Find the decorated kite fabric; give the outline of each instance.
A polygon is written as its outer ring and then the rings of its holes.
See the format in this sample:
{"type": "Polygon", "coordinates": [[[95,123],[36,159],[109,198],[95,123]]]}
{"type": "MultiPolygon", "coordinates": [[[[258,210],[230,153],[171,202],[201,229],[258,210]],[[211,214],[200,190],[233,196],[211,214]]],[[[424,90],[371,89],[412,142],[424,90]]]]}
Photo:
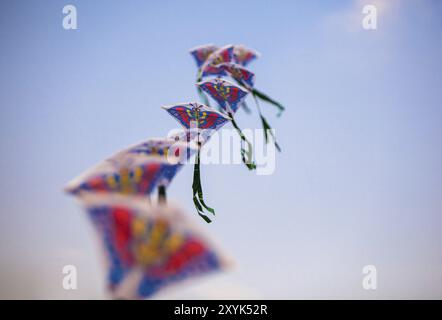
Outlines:
{"type": "Polygon", "coordinates": [[[106,253],[108,264],[108,274],[107,278],[108,288],[114,298],[132,298],[139,299],[149,297],[166,287],[182,281],[225,269],[227,261],[202,233],[177,209],[170,207],[147,207],[144,202],[132,197],[125,197],[87,195],[81,199],[95,227],[106,253]]]}
{"type": "Polygon", "coordinates": [[[184,128],[189,129],[193,128],[204,129],[208,129],[217,130],[231,119],[222,113],[217,111],[213,108],[207,106],[196,102],[191,102],[189,103],[184,103],[171,106],[162,107],[175,118],[184,128]]]}
{"type": "Polygon", "coordinates": [[[162,176],[164,169],[170,165],[170,164],[153,161],[135,165],[128,163],[124,163],[120,164],[114,161],[107,160],[102,164],[96,167],[70,182],[65,189],[67,192],[76,195],[80,195],[84,192],[111,193],[150,195],[155,189],[162,176]]]}
{"type": "Polygon", "coordinates": [[[136,145],[124,151],[125,153],[140,154],[148,156],[160,155],[167,160],[167,165],[163,165],[160,179],[158,181],[158,186],[163,186],[167,187],[181,168],[192,155],[196,152],[196,148],[191,146],[189,143],[170,139],[160,138],[162,139],[151,139],[145,142],[136,145]]]}
{"type": "Polygon", "coordinates": [[[178,171],[181,166],[195,150],[182,143],[171,140],[161,139],[151,139],[145,142],[126,148],[70,182],[66,188],[67,192],[78,195],[83,192],[114,193],[128,194],[149,195],[159,186],[167,186],[178,171]]]}
{"type": "Polygon", "coordinates": [[[228,63],[232,61],[233,57],[233,51],[234,45],[227,45],[217,50],[210,55],[202,66],[201,69],[201,77],[212,75],[226,75],[225,70],[219,68],[219,65],[223,63],[228,63]]]}
{"type": "Polygon", "coordinates": [[[251,62],[259,57],[259,53],[251,49],[246,47],[243,45],[235,45],[234,48],[233,52],[233,56],[234,62],[243,66],[245,66],[251,62]]]}
{"type": "Polygon", "coordinates": [[[218,49],[218,47],[212,44],[206,44],[208,45],[203,45],[195,47],[191,49],[190,50],[191,55],[193,56],[196,62],[198,68],[200,68],[204,63],[210,55],[218,49]]]}
{"type": "Polygon", "coordinates": [[[232,63],[223,63],[218,65],[218,68],[227,72],[230,76],[241,84],[249,89],[253,89],[255,77],[254,73],[253,73],[242,66],[238,64],[232,63]]]}
{"type": "Polygon", "coordinates": [[[226,80],[219,78],[214,78],[214,79],[198,83],[197,84],[201,89],[209,94],[219,105],[225,112],[230,112],[235,113],[247,95],[248,91],[226,80]]]}

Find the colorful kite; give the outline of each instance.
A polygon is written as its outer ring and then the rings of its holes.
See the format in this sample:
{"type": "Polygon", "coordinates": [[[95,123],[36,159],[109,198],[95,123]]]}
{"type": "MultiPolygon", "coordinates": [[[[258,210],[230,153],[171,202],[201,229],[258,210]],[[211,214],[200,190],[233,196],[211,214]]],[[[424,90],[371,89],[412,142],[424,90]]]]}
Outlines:
{"type": "Polygon", "coordinates": [[[122,153],[143,155],[148,157],[159,156],[167,160],[167,165],[163,165],[162,169],[161,176],[157,183],[159,192],[159,201],[163,203],[166,201],[166,189],[175,176],[181,168],[183,164],[187,163],[187,160],[194,154],[197,149],[187,142],[181,142],[176,139],[159,138],[157,139],[150,139],[145,142],[135,145],[121,152],[122,153]]]}
{"type": "Polygon", "coordinates": [[[252,61],[258,58],[260,55],[259,53],[251,49],[246,47],[243,45],[236,45],[234,46],[233,57],[234,61],[238,64],[245,66],[251,62],[252,61]]]}
{"type": "Polygon", "coordinates": [[[167,206],[146,206],[145,202],[136,197],[113,195],[95,195],[91,194],[81,196],[80,200],[85,207],[94,225],[105,252],[108,270],[107,280],[108,288],[113,298],[134,299],[146,298],[173,284],[179,283],[183,280],[197,277],[225,269],[229,265],[228,261],[203,233],[178,209],[167,206]]]}
{"type": "Polygon", "coordinates": [[[254,86],[255,77],[254,73],[253,73],[244,67],[238,64],[232,63],[223,63],[218,65],[218,68],[226,72],[231,77],[237,81],[240,84],[245,87],[249,90],[252,91],[254,86]]]}
{"type": "Polygon", "coordinates": [[[212,97],[226,113],[235,113],[248,94],[247,90],[226,80],[222,79],[218,77],[210,80],[197,83],[197,87],[198,86],[212,97]]]}
{"type": "Polygon", "coordinates": [[[198,68],[200,68],[204,63],[210,55],[218,49],[218,47],[212,44],[206,44],[208,45],[203,45],[195,47],[189,50],[189,51],[194,58],[198,68]]]}
{"type": "Polygon", "coordinates": [[[168,166],[166,162],[149,161],[137,163],[136,157],[123,157],[120,159],[110,159],[106,160],[102,163],[86,172],[70,182],[65,189],[69,193],[76,195],[80,195],[85,192],[108,193],[135,194],[149,196],[155,189],[161,177],[164,166],[168,166]]]}
{"type": "MultiPolygon", "coordinates": [[[[188,103],[185,103],[163,107],[171,115],[186,129],[191,130],[189,129],[204,130],[202,131],[210,130],[212,131],[217,130],[224,125],[227,121],[231,120],[229,117],[220,112],[219,112],[212,108],[195,102],[188,103]]],[[[193,200],[198,213],[206,222],[210,223],[211,221],[204,213],[204,209],[215,215],[215,210],[205,204],[202,189],[200,173],[200,157],[201,143],[199,139],[200,134],[198,132],[197,139],[197,151],[194,168],[194,172],[192,188],[193,192],[193,200]]]]}
{"type": "Polygon", "coordinates": [[[190,148],[188,144],[179,142],[172,140],[159,138],[157,139],[151,139],[147,141],[130,147],[118,152],[95,167],[87,171],[69,183],[65,189],[69,193],[79,195],[85,192],[108,193],[116,193],[148,196],[158,187],[162,197],[161,200],[165,200],[165,189],[185,161],[192,155],[195,150],[190,148]]]}
{"type": "Polygon", "coordinates": [[[230,120],[227,116],[211,107],[201,104],[197,102],[191,102],[187,103],[183,103],[170,106],[164,106],[163,108],[177,120],[184,128],[189,129],[195,129],[197,128],[202,130],[206,129],[217,130],[230,120]]]}
{"type": "Polygon", "coordinates": [[[234,45],[227,45],[215,51],[209,55],[207,59],[201,67],[200,75],[197,82],[199,82],[203,77],[211,75],[226,75],[225,71],[217,67],[221,64],[224,63],[232,62],[233,58],[233,53],[234,45]]]}

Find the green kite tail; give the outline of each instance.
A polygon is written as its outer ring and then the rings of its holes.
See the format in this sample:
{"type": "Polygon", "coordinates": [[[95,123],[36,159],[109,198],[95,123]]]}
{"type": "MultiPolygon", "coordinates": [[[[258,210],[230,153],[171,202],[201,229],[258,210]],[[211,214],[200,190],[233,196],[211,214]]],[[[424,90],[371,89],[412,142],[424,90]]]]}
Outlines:
{"type": "Polygon", "coordinates": [[[286,109],[285,108],[283,105],[276,101],[271,98],[267,95],[254,88],[251,89],[253,95],[258,98],[273,105],[279,109],[278,117],[281,116],[282,112],[286,109]]]}
{"type": "Polygon", "coordinates": [[[204,214],[204,208],[215,216],[215,212],[213,208],[207,206],[204,201],[203,196],[201,181],[200,172],[200,147],[199,145],[196,157],[194,168],[194,172],[192,188],[193,192],[193,200],[197,211],[200,216],[208,223],[212,222],[211,221],[208,216],[204,214]]]}
{"type": "Polygon", "coordinates": [[[254,170],[256,169],[256,165],[253,161],[252,149],[252,145],[247,139],[240,128],[237,125],[233,115],[230,111],[228,114],[231,119],[232,124],[237,131],[241,139],[241,155],[243,163],[246,165],[249,170],[254,170]],[[248,144],[247,145],[247,152],[244,147],[244,143],[248,144]]]}
{"type": "Polygon", "coordinates": [[[266,143],[270,142],[269,141],[268,133],[269,135],[269,132],[274,141],[274,144],[279,153],[280,151],[281,153],[281,149],[279,145],[276,140],[275,136],[273,133],[272,128],[266,119],[262,114],[257,97],[256,98],[255,94],[252,94],[255,101],[255,103],[257,107],[259,115],[260,116],[264,131],[264,135],[266,143]]]}

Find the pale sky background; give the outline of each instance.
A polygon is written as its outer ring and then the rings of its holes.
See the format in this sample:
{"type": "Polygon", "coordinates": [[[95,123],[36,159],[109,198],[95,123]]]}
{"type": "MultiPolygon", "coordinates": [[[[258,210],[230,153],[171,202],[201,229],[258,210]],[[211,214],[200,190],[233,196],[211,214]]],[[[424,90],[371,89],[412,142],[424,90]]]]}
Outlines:
{"type": "MultiPolygon", "coordinates": [[[[240,165],[203,166],[203,183],[207,201],[217,209],[217,220],[209,226],[196,217],[191,197],[192,166],[185,167],[170,188],[169,197],[182,205],[224,248],[237,263],[231,272],[202,279],[164,292],[157,298],[442,298],[442,147],[442,58],[441,1],[227,1],[32,1],[0,1],[0,153],[0,298],[59,299],[104,298],[104,275],[92,227],[78,204],[61,190],[71,178],[119,149],[149,137],[162,136],[178,125],[160,106],[197,99],[194,83],[196,70],[188,49],[199,44],[243,43],[259,51],[263,56],[249,66],[257,75],[257,86],[285,104],[288,110],[278,120],[272,106],[262,105],[275,129],[284,152],[277,156],[276,172],[269,176],[256,176],[240,165]],[[378,5],[378,31],[367,31],[361,28],[363,3],[378,5]],[[78,266],[78,291],[65,291],[62,287],[62,268],[69,263],[78,266]],[[77,5],[79,30],[67,31],[62,28],[62,7],[67,4],[77,5]],[[378,290],[368,292],[361,287],[363,265],[376,265],[378,273],[378,290]]],[[[250,116],[240,112],[237,119],[243,128],[260,128],[256,113],[250,116]]]]}

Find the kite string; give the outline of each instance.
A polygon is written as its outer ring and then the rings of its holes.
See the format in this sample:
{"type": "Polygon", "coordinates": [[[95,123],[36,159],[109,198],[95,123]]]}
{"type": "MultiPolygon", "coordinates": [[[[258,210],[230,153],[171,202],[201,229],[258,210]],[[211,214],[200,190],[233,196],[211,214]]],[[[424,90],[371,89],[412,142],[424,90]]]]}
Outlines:
{"type": "Polygon", "coordinates": [[[167,202],[166,189],[164,185],[160,185],[158,188],[158,204],[162,206],[166,205],[167,202]]]}

